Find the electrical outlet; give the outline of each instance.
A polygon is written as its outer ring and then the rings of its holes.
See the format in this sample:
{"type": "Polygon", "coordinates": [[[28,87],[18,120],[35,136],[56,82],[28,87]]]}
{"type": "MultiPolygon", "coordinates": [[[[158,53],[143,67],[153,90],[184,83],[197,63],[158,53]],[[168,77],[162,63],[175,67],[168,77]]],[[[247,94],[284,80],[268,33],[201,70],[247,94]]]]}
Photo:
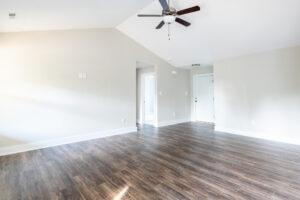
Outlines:
{"type": "Polygon", "coordinates": [[[78,73],[78,77],[79,79],[83,79],[83,73],[79,72],[81,73],[78,73]]]}

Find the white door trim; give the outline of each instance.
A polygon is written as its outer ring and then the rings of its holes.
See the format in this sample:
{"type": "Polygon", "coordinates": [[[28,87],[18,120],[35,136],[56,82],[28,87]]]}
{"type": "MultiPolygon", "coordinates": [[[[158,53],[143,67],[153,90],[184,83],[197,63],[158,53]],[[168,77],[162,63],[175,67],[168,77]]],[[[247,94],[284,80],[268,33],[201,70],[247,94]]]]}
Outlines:
{"type": "Polygon", "coordinates": [[[193,79],[195,79],[195,77],[201,77],[212,76],[215,74],[211,73],[207,73],[203,74],[195,74],[193,75],[193,79]]]}

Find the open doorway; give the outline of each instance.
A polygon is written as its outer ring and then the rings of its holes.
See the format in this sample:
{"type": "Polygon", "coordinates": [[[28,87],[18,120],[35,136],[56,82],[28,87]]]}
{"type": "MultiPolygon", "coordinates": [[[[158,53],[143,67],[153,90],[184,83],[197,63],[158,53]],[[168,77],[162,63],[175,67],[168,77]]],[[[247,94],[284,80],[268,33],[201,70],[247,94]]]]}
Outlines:
{"type": "Polygon", "coordinates": [[[143,63],[142,67],[141,68],[141,64],[137,65],[137,123],[140,124],[144,124],[155,125],[157,120],[156,107],[156,80],[155,67],[150,65],[150,66],[143,63]]]}
{"type": "Polygon", "coordinates": [[[142,103],[141,105],[143,124],[154,124],[155,122],[155,74],[153,73],[146,73],[142,75],[142,103]]]}

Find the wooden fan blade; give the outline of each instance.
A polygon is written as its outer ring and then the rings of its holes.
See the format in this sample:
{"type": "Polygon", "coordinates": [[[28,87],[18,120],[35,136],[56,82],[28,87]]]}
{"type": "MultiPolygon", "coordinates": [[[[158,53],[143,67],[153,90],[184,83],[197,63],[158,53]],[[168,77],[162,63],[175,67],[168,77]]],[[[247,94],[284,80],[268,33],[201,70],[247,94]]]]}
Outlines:
{"type": "Polygon", "coordinates": [[[187,27],[191,25],[190,23],[180,18],[177,18],[174,20],[178,23],[183,25],[187,27]]]}
{"type": "Polygon", "coordinates": [[[166,0],[159,0],[160,3],[164,11],[169,11],[169,6],[166,0]]]}
{"type": "Polygon", "coordinates": [[[162,17],[163,15],[149,14],[139,14],[138,17],[162,17]]]}
{"type": "Polygon", "coordinates": [[[177,14],[178,15],[182,15],[194,12],[199,11],[200,11],[200,7],[199,6],[196,6],[182,10],[178,11],[177,14]]]}
{"type": "Polygon", "coordinates": [[[155,28],[158,29],[162,28],[165,23],[164,21],[159,22],[161,23],[155,28]]]}

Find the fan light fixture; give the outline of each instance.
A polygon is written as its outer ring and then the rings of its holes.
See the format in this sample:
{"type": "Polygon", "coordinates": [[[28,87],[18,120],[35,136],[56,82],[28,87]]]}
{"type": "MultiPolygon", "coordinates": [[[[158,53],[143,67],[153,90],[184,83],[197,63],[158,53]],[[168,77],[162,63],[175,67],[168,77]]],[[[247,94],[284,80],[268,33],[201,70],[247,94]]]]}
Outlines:
{"type": "Polygon", "coordinates": [[[167,24],[172,24],[175,20],[175,16],[171,15],[166,15],[163,17],[163,21],[167,24]]]}
{"type": "Polygon", "coordinates": [[[163,10],[162,9],[162,14],[138,14],[138,17],[162,17],[162,20],[156,28],[157,29],[161,29],[166,23],[168,26],[168,36],[170,41],[170,24],[173,24],[171,23],[176,22],[186,27],[190,26],[192,24],[188,22],[177,16],[181,16],[186,14],[195,12],[200,11],[200,7],[198,6],[196,6],[185,9],[178,11],[175,8],[171,7],[170,6],[170,0],[159,0],[163,10]]]}

